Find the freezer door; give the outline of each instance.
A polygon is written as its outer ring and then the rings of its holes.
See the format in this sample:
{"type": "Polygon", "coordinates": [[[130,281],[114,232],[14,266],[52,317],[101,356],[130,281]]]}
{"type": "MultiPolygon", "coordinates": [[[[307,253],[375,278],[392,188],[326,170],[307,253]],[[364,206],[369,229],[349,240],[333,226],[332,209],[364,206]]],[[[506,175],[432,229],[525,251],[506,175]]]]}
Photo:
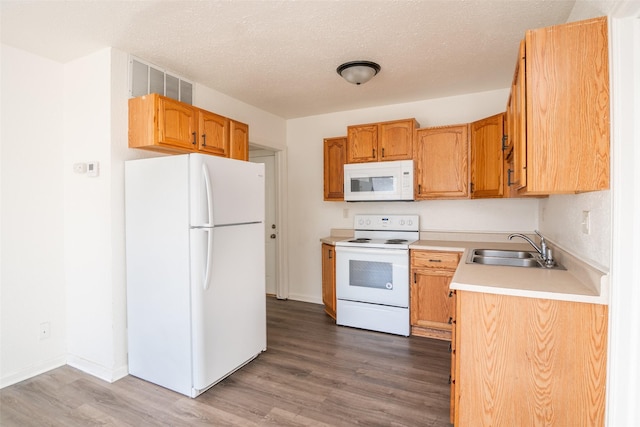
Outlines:
{"type": "Polygon", "coordinates": [[[247,225],[210,228],[196,228],[191,230],[192,275],[191,290],[193,349],[193,397],[210,387],[244,365],[266,349],[266,329],[264,239],[263,224],[257,223],[247,225]],[[209,270],[210,280],[206,284],[207,257],[209,257],[209,270]]]}
{"type": "Polygon", "coordinates": [[[258,222],[264,222],[264,165],[260,164],[207,155],[190,154],[190,185],[191,227],[212,226],[221,226],[231,224],[258,222]]]}

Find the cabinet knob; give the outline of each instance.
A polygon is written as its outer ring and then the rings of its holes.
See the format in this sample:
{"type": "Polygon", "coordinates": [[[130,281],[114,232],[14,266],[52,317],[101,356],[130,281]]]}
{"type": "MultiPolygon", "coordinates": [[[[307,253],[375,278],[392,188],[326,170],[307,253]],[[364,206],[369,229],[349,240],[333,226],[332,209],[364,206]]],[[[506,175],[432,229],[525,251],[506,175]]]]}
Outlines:
{"type": "Polygon", "coordinates": [[[192,144],[195,145],[197,144],[196,137],[196,132],[192,132],[192,138],[193,136],[192,144]]]}
{"type": "Polygon", "coordinates": [[[202,134],[203,143],[203,147],[206,146],[206,134],[202,134]]]}
{"type": "Polygon", "coordinates": [[[453,324],[454,322],[453,323],[453,318],[451,317],[449,317],[448,324],[453,324]]]}

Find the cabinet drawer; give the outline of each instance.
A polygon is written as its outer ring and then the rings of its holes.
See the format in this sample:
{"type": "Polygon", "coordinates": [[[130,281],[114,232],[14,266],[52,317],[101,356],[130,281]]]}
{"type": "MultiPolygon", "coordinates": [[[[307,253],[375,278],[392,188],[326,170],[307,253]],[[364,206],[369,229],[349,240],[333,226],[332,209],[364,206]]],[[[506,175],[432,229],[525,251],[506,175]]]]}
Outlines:
{"type": "Polygon", "coordinates": [[[417,250],[411,250],[411,268],[432,268],[456,270],[460,257],[460,252],[441,252],[417,250]]]}

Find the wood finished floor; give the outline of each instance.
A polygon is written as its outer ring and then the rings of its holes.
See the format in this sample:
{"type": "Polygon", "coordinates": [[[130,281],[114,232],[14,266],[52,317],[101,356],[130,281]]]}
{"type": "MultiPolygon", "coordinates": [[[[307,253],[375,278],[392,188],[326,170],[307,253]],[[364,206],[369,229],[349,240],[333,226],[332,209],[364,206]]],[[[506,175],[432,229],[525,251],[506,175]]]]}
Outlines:
{"type": "Polygon", "coordinates": [[[406,338],[387,334],[336,326],[319,305],[268,298],[268,350],[252,362],[197,398],[191,399],[129,375],[111,385],[71,367],[65,366],[0,390],[0,427],[56,426],[266,426],[449,426],[449,387],[448,382],[450,362],[447,342],[417,337],[406,338]]]}

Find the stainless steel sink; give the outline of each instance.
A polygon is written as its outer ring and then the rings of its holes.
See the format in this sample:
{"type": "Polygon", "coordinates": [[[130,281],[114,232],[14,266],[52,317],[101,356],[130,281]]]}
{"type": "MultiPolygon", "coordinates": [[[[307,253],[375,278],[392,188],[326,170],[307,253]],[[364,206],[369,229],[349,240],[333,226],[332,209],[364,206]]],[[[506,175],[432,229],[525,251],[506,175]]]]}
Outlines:
{"type": "Polygon", "coordinates": [[[472,249],[466,261],[467,264],[476,264],[500,266],[506,266],[532,268],[559,269],[565,270],[564,267],[556,263],[552,266],[545,265],[536,252],[508,250],[478,249],[472,249]]]}
{"type": "Polygon", "coordinates": [[[511,258],[522,259],[526,259],[535,258],[535,253],[526,251],[503,250],[483,249],[474,249],[472,252],[474,256],[490,257],[511,258]]]}

